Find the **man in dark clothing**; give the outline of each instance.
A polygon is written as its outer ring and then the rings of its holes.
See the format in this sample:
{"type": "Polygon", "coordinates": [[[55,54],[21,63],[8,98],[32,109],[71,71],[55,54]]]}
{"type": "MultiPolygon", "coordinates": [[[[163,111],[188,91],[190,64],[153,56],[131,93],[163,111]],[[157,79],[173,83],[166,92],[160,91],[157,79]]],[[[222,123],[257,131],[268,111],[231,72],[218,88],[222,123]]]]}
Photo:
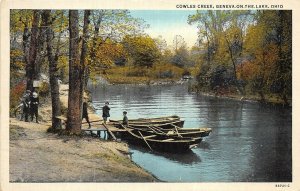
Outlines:
{"type": "Polygon", "coordinates": [[[89,128],[91,128],[91,125],[89,120],[87,108],[88,108],[88,104],[85,102],[83,102],[82,118],[83,119],[84,117],[89,125],[89,128]]]}
{"type": "Polygon", "coordinates": [[[31,92],[30,90],[26,90],[26,92],[22,99],[23,109],[23,113],[25,117],[25,121],[28,122],[28,116],[30,112],[30,96],[31,92]]]}
{"type": "Polygon", "coordinates": [[[109,109],[110,111],[109,105],[108,107],[109,103],[110,102],[106,102],[105,105],[105,107],[104,105],[102,109],[103,113],[102,115],[105,125],[107,121],[110,116],[109,109]]]}
{"type": "Polygon", "coordinates": [[[34,115],[36,119],[36,123],[40,123],[38,121],[38,112],[39,98],[37,93],[35,92],[33,92],[31,98],[30,104],[31,116],[31,121],[33,121],[33,120],[34,115]]]}
{"type": "Polygon", "coordinates": [[[125,110],[123,113],[123,125],[127,125],[126,126],[128,125],[128,120],[127,113],[125,110]]]}

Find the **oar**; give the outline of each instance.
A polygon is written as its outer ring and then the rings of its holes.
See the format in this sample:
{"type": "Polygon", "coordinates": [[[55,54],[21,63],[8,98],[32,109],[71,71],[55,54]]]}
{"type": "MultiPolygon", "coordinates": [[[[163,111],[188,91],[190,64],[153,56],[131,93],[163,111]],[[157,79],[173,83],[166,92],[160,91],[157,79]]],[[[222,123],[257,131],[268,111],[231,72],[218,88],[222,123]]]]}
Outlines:
{"type": "Polygon", "coordinates": [[[140,131],[138,131],[141,136],[147,145],[150,149],[151,150],[153,151],[151,147],[143,136],[140,131]]]}
{"type": "Polygon", "coordinates": [[[153,129],[161,133],[166,134],[166,133],[162,131],[158,128],[153,126],[149,126],[149,128],[153,129]]]}
{"type": "Polygon", "coordinates": [[[172,126],[174,126],[176,132],[179,137],[181,137],[183,136],[179,134],[178,130],[176,125],[172,124],[172,126]]]}
{"type": "Polygon", "coordinates": [[[107,130],[111,136],[112,136],[114,140],[118,140],[117,139],[115,136],[110,130],[104,122],[103,125],[107,130]]]}
{"type": "Polygon", "coordinates": [[[147,127],[153,131],[153,132],[158,134],[160,132],[156,132],[158,131],[153,127],[149,126],[147,127]]]}
{"type": "Polygon", "coordinates": [[[151,126],[153,127],[149,126],[150,129],[153,129],[157,134],[161,134],[168,137],[171,136],[167,133],[162,131],[158,128],[151,126]],[[157,130],[159,132],[156,132],[157,130]],[[156,130],[156,131],[155,131],[155,130],[156,130]]]}

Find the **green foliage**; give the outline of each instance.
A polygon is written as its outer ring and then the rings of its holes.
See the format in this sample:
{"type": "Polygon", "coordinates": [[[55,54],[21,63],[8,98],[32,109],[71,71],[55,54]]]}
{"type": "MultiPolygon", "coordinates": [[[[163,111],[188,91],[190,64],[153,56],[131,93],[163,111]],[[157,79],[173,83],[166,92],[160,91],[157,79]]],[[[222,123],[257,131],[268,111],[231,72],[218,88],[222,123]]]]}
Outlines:
{"type": "Polygon", "coordinates": [[[111,83],[131,84],[142,83],[148,83],[151,81],[155,82],[156,81],[161,81],[162,79],[167,80],[179,80],[182,76],[184,69],[180,68],[169,63],[155,63],[152,68],[147,68],[139,66],[121,66],[123,67],[117,66],[113,67],[110,69],[106,70],[105,78],[111,83]]]}
{"type": "Polygon", "coordinates": [[[59,56],[58,59],[58,66],[57,66],[59,70],[60,74],[60,80],[62,80],[62,82],[66,82],[68,81],[69,71],[69,67],[68,63],[69,65],[68,60],[69,62],[68,58],[69,60],[68,56],[62,55],[63,56],[59,56]]]}
{"type": "Polygon", "coordinates": [[[105,42],[100,38],[98,38],[96,42],[94,42],[90,41],[88,45],[90,50],[92,46],[96,47],[95,53],[94,51],[93,54],[89,54],[87,58],[87,63],[91,63],[89,66],[93,68],[93,71],[95,68],[104,69],[111,68],[114,64],[117,59],[124,57],[126,61],[126,59],[127,55],[122,44],[113,42],[112,40],[108,39],[107,38],[105,42]],[[94,59],[93,61],[92,63],[92,59],[94,59]]]}
{"type": "Polygon", "coordinates": [[[48,82],[44,81],[42,82],[41,83],[39,89],[39,95],[42,97],[47,97],[49,95],[50,91],[50,84],[48,82]]]}
{"type": "Polygon", "coordinates": [[[10,83],[13,87],[19,80],[19,79],[23,78],[24,74],[24,72],[22,72],[25,68],[25,63],[23,61],[23,52],[21,50],[17,49],[11,49],[10,54],[10,83]]]}
{"type": "Polygon", "coordinates": [[[136,77],[149,76],[149,74],[147,73],[149,73],[147,68],[143,67],[132,67],[131,69],[130,67],[130,71],[129,69],[126,75],[130,77],[134,76],[136,77]]]}
{"type": "Polygon", "coordinates": [[[155,42],[151,37],[147,36],[126,36],[123,40],[123,44],[126,50],[133,59],[133,64],[137,66],[152,67],[155,61],[157,61],[160,55],[160,53],[157,46],[155,42]]]}
{"type": "Polygon", "coordinates": [[[20,9],[13,9],[11,10],[10,19],[10,27],[11,33],[19,32],[24,30],[24,27],[26,27],[30,26],[33,18],[33,12],[32,10],[20,9]]]}
{"type": "Polygon", "coordinates": [[[291,11],[280,11],[274,10],[266,11],[199,11],[195,14],[190,16],[188,20],[190,24],[197,23],[199,30],[199,47],[193,50],[201,53],[197,55],[200,61],[194,63],[199,66],[200,71],[197,77],[198,86],[204,89],[211,90],[215,87],[222,87],[225,80],[223,75],[227,76],[226,78],[235,80],[230,80],[229,86],[235,86],[240,90],[246,88],[248,93],[256,95],[257,94],[264,100],[266,95],[274,93],[281,97],[286,102],[291,98],[292,66],[291,56],[292,54],[292,43],[291,39],[292,23],[291,11]],[[224,72],[218,72],[218,67],[224,68],[224,72]]]}
{"type": "Polygon", "coordinates": [[[186,47],[185,46],[181,46],[180,48],[176,50],[174,56],[172,57],[170,62],[175,65],[179,67],[182,67],[191,65],[191,62],[189,53],[186,47]]]}

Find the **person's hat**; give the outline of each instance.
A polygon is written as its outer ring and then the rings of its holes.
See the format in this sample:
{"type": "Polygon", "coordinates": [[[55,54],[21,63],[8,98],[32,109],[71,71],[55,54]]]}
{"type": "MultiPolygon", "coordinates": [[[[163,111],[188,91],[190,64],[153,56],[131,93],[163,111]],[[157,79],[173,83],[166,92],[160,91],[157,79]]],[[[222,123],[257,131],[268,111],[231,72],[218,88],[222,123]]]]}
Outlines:
{"type": "Polygon", "coordinates": [[[33,92],[33,98],[37,98],[38,96],[39,95],[35,92],[33,92]]]}
{"type": "Polygon", "coordinates": [[[127,114],[127,111],[123,111],[123,114],[127,114]]]}
{"type": "Polygon", "coordinates": [[[30,90],[26,90],[26,93],[31,93],[31,91],[30,90]]]}
{"type": "Polygon", "coordinates": [[[109,102],[105,102],[105,104],[109,104],[109,102]]]}

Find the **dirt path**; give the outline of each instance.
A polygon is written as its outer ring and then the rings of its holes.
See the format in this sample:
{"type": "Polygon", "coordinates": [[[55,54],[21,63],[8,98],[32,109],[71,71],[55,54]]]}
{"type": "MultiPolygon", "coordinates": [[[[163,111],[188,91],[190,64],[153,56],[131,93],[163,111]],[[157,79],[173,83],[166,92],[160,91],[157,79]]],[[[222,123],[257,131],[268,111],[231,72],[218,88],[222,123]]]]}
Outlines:
{"type": "Polygon", "coordinates": [[[91,137],[78,138],[66,137],[60,137],[45,132],[49,125],[24,122],[21,122],[11,117],[10,122],[10,157],[9,161],[10,167],[10,181],[13,182],[128,182],[150,182],[156,180],[152,176],[131,162],[130,158],[119,151],[127,151],[128,147],[125,143],[119,143],[110,141],[106,141],[91,137]]]}

